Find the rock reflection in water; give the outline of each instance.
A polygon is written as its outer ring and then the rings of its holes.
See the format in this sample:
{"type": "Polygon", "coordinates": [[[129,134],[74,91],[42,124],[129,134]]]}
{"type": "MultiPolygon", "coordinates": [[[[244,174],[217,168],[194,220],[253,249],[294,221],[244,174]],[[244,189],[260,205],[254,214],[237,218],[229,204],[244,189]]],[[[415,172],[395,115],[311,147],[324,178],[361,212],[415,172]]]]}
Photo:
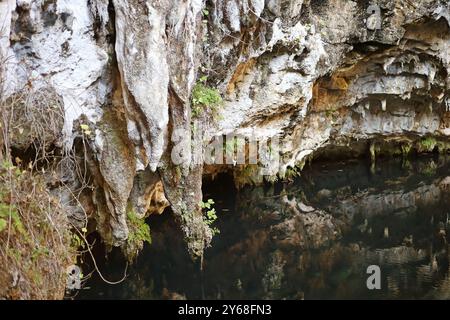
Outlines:
{"type": "MultiPolygon", "coordinates": [[[[94,278],[89,285],[91,289],[80,292],[80,298],[157,298],[180,299],[186,298],[279,299],[441,298],[450,298],[448,238],[450,202],[450,162],[443,158],[436,159],[424,158],[412,162],[390,161],[378,164],[377,171],[372,173],[365,162],[350,162],[333,165],[316,165],[305,171],[301,179],[293,183],[241,190],[236,196],[226,190],[217,190],[211,195],[216,201],[220,215],[218,226],[221,231],[206,254],[202,273],[197,264],[190,262],[182,242],[168,216],[159,218],[165,220],[152,230],[154,243],[143,252],[124,284],[109,286],[94,278]],[[369,291],[366,286],[366,268],[373,264],[380,265],[382,274],[382,290],[369,291]]],[[[120,275],[120,271],[106,265],[111,271],[111,276],[120,275]]]]}

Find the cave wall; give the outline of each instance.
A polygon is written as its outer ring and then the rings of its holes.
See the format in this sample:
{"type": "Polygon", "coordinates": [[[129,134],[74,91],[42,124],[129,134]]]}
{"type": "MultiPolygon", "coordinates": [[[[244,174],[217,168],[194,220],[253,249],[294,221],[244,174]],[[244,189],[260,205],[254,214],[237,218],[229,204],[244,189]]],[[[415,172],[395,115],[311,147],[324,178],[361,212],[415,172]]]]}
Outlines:
{"type": "MultiPolygon", "coordinates": [[[[123,246],[128,236],[127,212],[132,209],[141,218],[170,206],[179,221],[192,256],[200,256],[211,239],[211,229],[204,223],[199,202],[202,198],[203,156],[189,152],[182,163],[172,162],[175,145],[201,148],[215,137],[231,134],[250,135],[259,139],[278,137],[281,141],[280,158],[272,167],[272,175],[285,176],[287,168],[299,166],[318,151],[328,147],[345,146],[358,141],[376,142],[390,140],[410,145],[430,135],[441,143],[445,152],[450,131],[450,79],[450,6],[446,0],[405,1],[395,0],[364,1],[328,0],[220,0],[212,1],[190,0],[88,0],[1,0],[0,5],[0,50],[3,99],[31,86],[35,90],[53,90],[59,96],[64,112],[64,124],[54,143],[62,150],[73,150],[80,139],[85,143],[92,188],[81,201],[105,241],[110,245],[123,246]],[[191,93],[198,79],[220,92],[223,100],[217,115],[192,116],[191,93]],[[380,9],[379,17],[372,9],[375,3],[380,9]],[[185,133],[183,139],[176,135],[180,128],[185,133]]],[[[78,176],[63,172],[67,184],[79,185],[78,176]]],[[[62,190],[56,191],[62,198],[71,196],[62,190]]],[[[240,167],[235,167],[235,177],[240,176],[240,167]]],[[[240,180],[255,181],[251,176],[240,180]]]]}

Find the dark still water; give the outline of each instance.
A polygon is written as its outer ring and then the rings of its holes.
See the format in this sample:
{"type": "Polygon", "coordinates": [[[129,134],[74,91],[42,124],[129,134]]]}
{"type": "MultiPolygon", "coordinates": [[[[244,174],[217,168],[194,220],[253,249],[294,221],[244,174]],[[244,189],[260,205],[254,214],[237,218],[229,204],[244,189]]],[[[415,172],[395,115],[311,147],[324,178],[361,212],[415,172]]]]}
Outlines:
{"type": "MultiPolygon", "coordinates": [[[[215,200],[219,218],[216,224],[221,233],[214,238],[212,247],[205,252],[203,271],[189,259],[179,233],[170,214],[149,218],[154,243],[146,247],[134,265],[128,269],[128,278],[119,285],[107,285],[94,274],[75,298],[90,299],[173,299],[177,298],[200,299],[426,299],[450,299],[449,257],[448,243],[450,231],[450,158],[433,158],[427,157],[409,161],[395,160],[378,162],[375,171],[365,162],[354,161],[330,165],[318,163],[309,168],[293,183],[279,184],[258,188],[249,188],[236,192],[227,178],[220,178],[204,189],[210,193],[205,196],[215,200]],[[381,290],[367,290],[366,281],[369,276],[366,272],[369,265],[378,265],[381,269],[381,290]]],[[[110,281],[122,278],[125,263],[114,250],[108,260],[98,257],[99,268],[110,281]]],[[[90,273],[92,263],[87,260],[84,274],[90,273]]]]}

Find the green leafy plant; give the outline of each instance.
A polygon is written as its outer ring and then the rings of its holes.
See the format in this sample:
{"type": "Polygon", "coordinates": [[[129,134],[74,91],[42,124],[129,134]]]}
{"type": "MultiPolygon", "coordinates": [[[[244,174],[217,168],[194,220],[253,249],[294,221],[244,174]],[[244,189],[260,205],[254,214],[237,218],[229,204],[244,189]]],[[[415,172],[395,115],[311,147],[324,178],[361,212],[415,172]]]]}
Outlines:
{"type": "Polygon", "coordinates": [[[212,207],[215,203],[213,199],[209,199],[205,202],[201,201],[199,205],[205,212],[206,210],[206,215],[204,216],[204,220],[207,225],[211,228],[213,235],[213,236],[219,234],[220,230],[216,227],[211,227],[216,221],[218,217],[215,208],[212,207]]]}
{"type": "Polygon", "coordinates": [[[151,244],[151,240],[150,227],[145,223],[145,219],[139,218],[133,210],[129,210],[127,213],[127,221],[129,233],[126,246],[125,251],[129,260],[132,261],[136,258],[139,251],[142,250],[145,242],[151,244]]]}
{"type": "Polygon", "coordinates": [[[0,232],[5,229],[8,223],[9,217],[11,217],[11,219],[13,226],[15,230],[16,231],[23,235],[26,235],[23,225],[20,219],[20,217],[14,205],[10,204],[0,203],[0,232]]]}
{"type": "Polygon", "coordinates": [[[222,98],[218,90],[214,88],[208,87],[206,84],[207,77],[203,76],[199,81],[194,87],[192,93],[192,116],[195,118],[199,117],[205,110],[210,110],[213,114],[213,115],[217,114],[218,108],[222,102],[222,98]]]}
{"type": "Polygon", "coordinates": [[[72,233],[71,244],[72,248],[78,249],[79,248],[85,249],[86,248],[86,244],[84,240],[77,234],[76,233],[72,233]]]}
{"type": "Polygon", "coordinates": [[[421,151],[424,152],[432,152],[435,147],[437,144],[437,142],[435,138],[431,137],[425,137],[427,138],[423,138],[420,142],[421,151]]]}

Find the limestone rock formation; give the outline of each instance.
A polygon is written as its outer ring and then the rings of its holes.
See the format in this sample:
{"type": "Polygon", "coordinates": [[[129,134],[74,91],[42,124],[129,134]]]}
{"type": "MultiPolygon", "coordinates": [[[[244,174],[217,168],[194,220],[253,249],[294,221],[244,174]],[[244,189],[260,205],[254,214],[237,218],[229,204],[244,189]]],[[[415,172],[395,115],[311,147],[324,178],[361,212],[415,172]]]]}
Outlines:
{"type": "MultiPolygon", "coordinates": [[[[248,166],[223,165],[203,171],[203,154],[187,153],[184,163],[173,163],[175,145],[202,149],[213,138],[233,133],[265,140],[277,137],[280,141],[279,162],[270,166],[275,169],[266,179],[285,178],[291,169],[299,167],[317,154],[334,152],[360,154],[386,152],[385,144],[394,144],[406,152],[415,148],[418,152],[447,151],[450,132],[450,4],[444,0],[401,1],[397,0],[359,1],[337,0],[318,1],[314,0],[96,0],[84,1],[54,0],[2,0],[0,4],[0,51],[2,83],[1,99],[5,100],[27,89],[53,91],[63,110],[64,118],[59,136],[54,135],[53,147],[65,153],[73,152],[85,161],[89,187],[79,197],[70,216],[80,218],[79,207],[83,210],[109,245],[123,246],[128,239],[127,214],[131,209],[141,218],[170,206],[180,223],[192,255],[200,257],[211,238],[211,231],[204,221],[199,203],[202,198],[202,177],[205,173],[230,170],[240,182],[260,181],[258,169],[249,174],[248,166]],[[192,89],[199,83],[218,91],[224,101],[215,113],[203,105],[205,113],[199,116],[193,112],[192,89]],[[203,129],[200,135],[194,130],[201,125],[203,129]]],[[[84,183],[73,167],[68,166],[56,177],[74,190],[84,183]]],[[[57,187],[54,192],[66,199],[75,196],[57,187]]]]}

